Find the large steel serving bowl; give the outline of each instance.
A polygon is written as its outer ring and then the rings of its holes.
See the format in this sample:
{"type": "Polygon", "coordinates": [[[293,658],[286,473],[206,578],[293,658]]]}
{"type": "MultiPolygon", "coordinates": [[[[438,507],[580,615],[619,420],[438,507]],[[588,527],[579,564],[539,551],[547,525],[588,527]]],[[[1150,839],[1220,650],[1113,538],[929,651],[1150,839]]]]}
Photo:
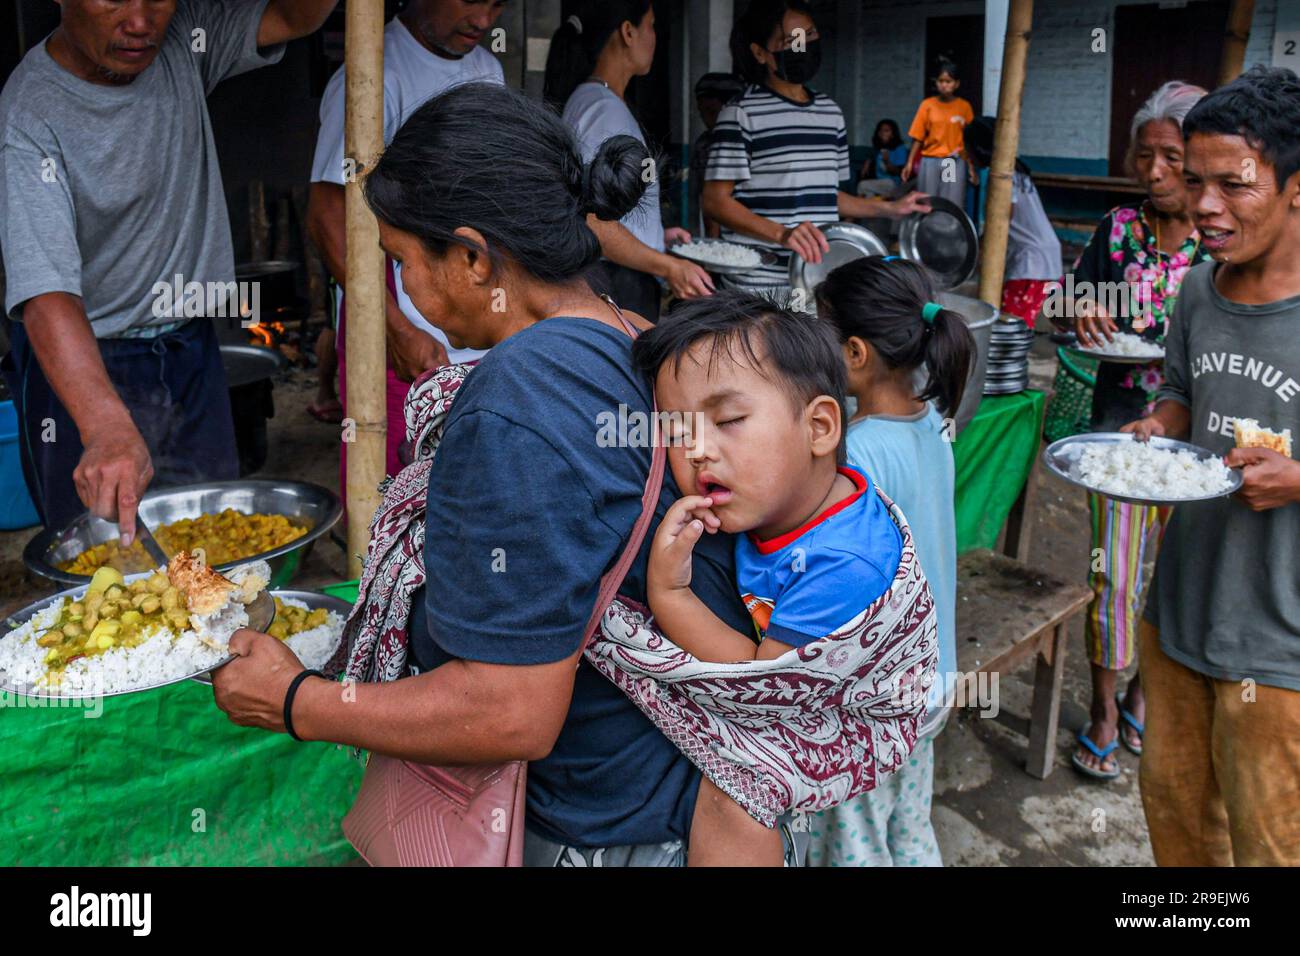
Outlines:
{"type": "Polygon", "coordinates": [[[962,315],[975,341],[976,351],[970,376],[958,408],[954,416],[956,432],[960,433],[974,416],[983,396],[993,326],[998,314],[995,308],[982,300],[949,292],[937,292],[937,300],[944,308],[955,310],[962,315]]]}
{"type": "MultiPolygon", "coordinates": [[[[216,514],[228,507],[246,514],[278,514],[308,529],[306,534],[276,549],[216,567],[220,572],[251,560],[267,560],[273,572],[269,588],[281,587],[293,578],[317,539],[328,532],[343,514],[338,497],[326,488],[308,482],[274,479],[244,479],[168,487],[144,494],[138,511],[152,531],[181,518],[196,518],[203,514],[216,514]]],[[[23,553],[24,564],[34,573],[67,587],[89,583],[90,577],[72,574],[57,568],[91,547],[118,537],[118,525],[92,516],[87,511],[64,528],[42,530],[28,543],[23,553]]]]}

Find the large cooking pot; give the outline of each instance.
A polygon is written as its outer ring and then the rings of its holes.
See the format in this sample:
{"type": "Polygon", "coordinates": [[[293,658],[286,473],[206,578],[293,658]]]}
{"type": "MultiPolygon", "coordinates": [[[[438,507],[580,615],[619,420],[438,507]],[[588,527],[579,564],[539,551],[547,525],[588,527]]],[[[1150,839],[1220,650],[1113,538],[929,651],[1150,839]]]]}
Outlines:
{"type": "Polygon", "coordinates": [[[220,350],[226,375],[240,467],[240,476],[244,477],[261,469],[269,454],[267,421],[274,415],[273,390],[273,377],[286,363],[279,350],[247,345],[221,345],[220,350]]]}
{"type": "Polygon", "coordinates": [[[959,434],[974,416],[983,395],[993,325],[998,313],[994,307],[979,299],[944,291],[937,294],[939,304],[962,315],[975,341],[976,350],[975,361],[961,401],[954,416],[956,432],[959,434]]]}
{"type": "Polygon", "coordinates": [[[258,282],[260,287],[260,305],[265,314],[277,308],[294,305],[296,298],[296,275],[300,264],[287,260],[265,260],[238,264],[235,269],[236,280],[240,282],[258,282]]]}

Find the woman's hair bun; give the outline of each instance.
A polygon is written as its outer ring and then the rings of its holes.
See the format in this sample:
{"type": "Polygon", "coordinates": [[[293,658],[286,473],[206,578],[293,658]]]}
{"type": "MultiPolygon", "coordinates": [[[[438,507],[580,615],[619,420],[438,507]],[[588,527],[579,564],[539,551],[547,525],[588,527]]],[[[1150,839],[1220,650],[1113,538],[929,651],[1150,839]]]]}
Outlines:
{"type": "Polygon", "coordinates": [[[620,220],[639,205],[651,179],[656,173],[653,165],[646,161],[652,159],[645,145],[632,136],[622,135],[605,140],[583,172],[581,204],[583,214],[593,214],[599,219],[609,221],[620,220]]]}

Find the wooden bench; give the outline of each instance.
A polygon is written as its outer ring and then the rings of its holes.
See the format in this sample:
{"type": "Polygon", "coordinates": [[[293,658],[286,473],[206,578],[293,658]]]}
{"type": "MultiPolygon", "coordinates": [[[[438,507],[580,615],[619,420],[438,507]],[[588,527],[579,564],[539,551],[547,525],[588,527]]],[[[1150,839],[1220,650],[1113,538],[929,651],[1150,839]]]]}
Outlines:
{"type": "MultiPolygon", "coordinates": [[[[1070,618],[1084,610],[1093,596],[1087,587],[1053,578],[1007,556],[988,550],[976,550],[958,557],[956,627],[958,680],[956,701],[967,706],[987,706],[988,699],[981,701],[979,691],[987,693],[995,687],[988,676],[980,687],[979,675],[996,675],[999,682],[1031,657],[1037,658],[1028,736],[1027,773],[1044,780],[1052,770],[1070,618]]],[[[1004,717],[999,704],[995,720],[1004,717]]]]}

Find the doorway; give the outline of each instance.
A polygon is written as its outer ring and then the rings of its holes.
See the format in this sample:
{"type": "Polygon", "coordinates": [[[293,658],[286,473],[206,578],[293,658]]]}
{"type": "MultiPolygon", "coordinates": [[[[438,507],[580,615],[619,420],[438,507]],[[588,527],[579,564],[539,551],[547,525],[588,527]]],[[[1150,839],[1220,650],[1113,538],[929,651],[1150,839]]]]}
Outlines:
{"type": "Polygon", "coordinates": [[[937,60],[942,57],[952,61],[957,67],[961,84],[957,94],[969,102],[976,117],[983,115],[982,91],[983,87],[985,18],[983,14],[966,15],[927,18],[924,70],[920,99],[933,95],[932,80],[937,60]]]}
{"type": "Polygon", "coordinates": [[[1116,7],[1111,50],[1112,83],[1109,153],[1109,173],[1113,176],[1127,176],[1124,159],[1129,143],[1129,128],[1133,117],[1144,101],[1165,81],[1176,79],[1199,85],[1208,90],[1215,86],[1229,8],[1228,0],[1199,0],[1177,8],[1152,4],[1116,7]]]}

